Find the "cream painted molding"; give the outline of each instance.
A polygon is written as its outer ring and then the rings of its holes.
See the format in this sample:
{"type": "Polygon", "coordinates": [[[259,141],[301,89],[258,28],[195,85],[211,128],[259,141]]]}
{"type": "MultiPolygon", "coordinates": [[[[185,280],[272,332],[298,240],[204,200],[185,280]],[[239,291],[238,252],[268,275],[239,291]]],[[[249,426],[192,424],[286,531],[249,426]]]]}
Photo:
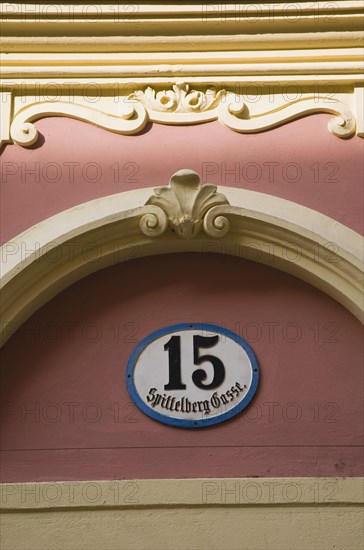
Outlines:
{"type": "MultiPolygon", "coordinates": [[[[167,76],[171,80],[195,77],[206,84],[211,81],[220,82],[226,79],[237,82],[250,82],[263,77],[265,81],[290,83],[294,81],[305,81],[313,83],[336,81],[340,84],[353,85],[360,82],[363,72],[363,47],[319,49],[297,49],[297,44],[295,49],[275,51],[229,51],[159,52],[83,53],[36,53],[32,54],[2,53],[0,57],[3,87],[16,90],[16,83],[22,81],[24,89],[31,89],[32,85],[45,86],[56,82],[61,89],[61,78],[78,84],[80,78],[100,82],[104,79],[114,79],[114,85],[119,81],[129,82],[138,81],[147,82],[157,76],[162,83],[167,76]]],[[[64,82],[63,89],[67,88],[68,83],[64,82]]]]}
{"type": "Polygon", "coordinates": [[[215,253],[229,254],[256,261],[291,274],[313,285],[338,301],[362,321],[364,320],[363,280],[363,239],[359,234],[336,221],[318,212],[286,200],[256,192],[227,187],[199,186],[198,176],[189,170],[172,175],[170,188],[146,188],[103,197],[74,207],[38,223],[1,247],[1,300],[2,306],[1,343],[5,342],[28,317],[63,289],[89,274],[113,264],[144,256],[182,252],[215,253]]]}
{"type": "Polygon", "coordinates": [[[81,119],[119,133],[138,133],[148,121],[166,124],[195,124],[217,119],[236,132],[259,132],[312,113],[325,112],[335,115],[328,128],[339,137],[349,137],[355,133],[363,136],[363,121],[359,98],[363,84],[364,10],[362,0],[338,0],[334,2],[314,2],[307,0],[294,3],[284,3],[268,0],[262,4],[165,2],[150,0],[133,3],[59,4],[0,2],[1,48],[1,73],[0,138],[2,143],[15,142],[25,146],[31,145],[38,135],[32,123],[45,116],[66,116],[81,119]]]}
{"type": "MultiPolygon", "coordinates": [[[[89,5],[85,3],[70,4],[64,3],[46,5],[42,2],[25,3],[13,2],[0,3],[0,19],[6,52],[11,51],[58,51],[68,45],[75,51],[83,51],[85,44],[90,43],[89,50],[95,51],[95,43],[89,37],[104,39],[105,44],[109,39],[109,49],[113,51],[145,51],[159,51],[169,48],[168,39],[172,34],[183,48],[196,48],[196,38],[205,37],[205,44],[218,40],[220,45],[234,44],[234,35],[240,34],[239,47],[242,42],[263,44],[266,49],[276,49],[277,42],[269,44],[272,35],[280,38],[277,45],[284,44],[294,48],[298,37],[304,42],[303,35],[311,33],[314,41],[325,47],[339,41],[347,47],[353,44],[359,46],[358,38],[362,37],[363,25],[363,5],[361,0],[337,0],[333,2],[314,2],[307,0],[291,3],[283,3],[272,0],[253,4],[221,2],[161,2],[157,0],[130,4],[111,2],[107,4],[99,2],[89,5]],[[154,39],[160,45],[156,50],[153,46],[154,39]],[[111,40],[115,37],[124,37],[123,41],[111,40]]],[[[215,47],[218,52],[222,47],[215,47]]]]}
{"type": "Polygon", "coordinates": [[[73,118],[93,124],[119,134],[135,134],[141,131],[149,121],[157,123],[175,125],[202,123],[218,119],[224,126],[234,131],[244,133],[253,133],[267,130],[307,115],[318,113],[329,113],[335,115],[328,123],[329,131],[341,138],[351,137],[357,131],[358,135],[363,136],[363,125],[361,108],[362,88],[357,88],[354,94],[342,94],[337,98],[326,96],[308,94],[293,101],[279,94],[275,96],[262,96],[250,106],[243,95],[235,94],[224,89],[216,91],[212,86],[205,91],[191,88],[187,83],[178,82],[169,89],[157,90],[150,87],[117,97],[100,97],[91,103],[84,97],[72,97],[42,101],[31,96],[16,97],[10,92],[1,92],[0,97],[0,145],[14,142],[25,147],[33,145],[38,140],[38,132],[34,123],[39,119],[50,116],[61,116],[73,118]],[[356,114],[360,119],[356,123],[356,114]]]}

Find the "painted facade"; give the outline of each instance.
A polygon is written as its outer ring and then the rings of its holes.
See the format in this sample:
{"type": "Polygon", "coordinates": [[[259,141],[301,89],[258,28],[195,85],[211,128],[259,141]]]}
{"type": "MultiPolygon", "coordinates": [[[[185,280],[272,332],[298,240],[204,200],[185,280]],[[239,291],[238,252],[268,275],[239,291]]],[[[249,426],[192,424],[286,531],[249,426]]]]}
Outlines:
{"type": "Polygon", "coordinates": [[[260,549],[301,550],[329,548],[359,550],[363,544],[363,216],[362,3],[347,0],[334,3],[259,4],[249,5],[196,3],[76,4],[20,4],[12,2],[2,4],[2,70],[0,118],[2,223],[1,426],[1,548],[10,549],[260,549]],[[211,323],[235,333],[250,345],[259,362],[260,380],[256,394],[243,412],[226,422],[194,430],[161,424],[143,413],[130,398],[126,382],[127,361],[137,344],[156,330],[183,323],[211,323]]]}

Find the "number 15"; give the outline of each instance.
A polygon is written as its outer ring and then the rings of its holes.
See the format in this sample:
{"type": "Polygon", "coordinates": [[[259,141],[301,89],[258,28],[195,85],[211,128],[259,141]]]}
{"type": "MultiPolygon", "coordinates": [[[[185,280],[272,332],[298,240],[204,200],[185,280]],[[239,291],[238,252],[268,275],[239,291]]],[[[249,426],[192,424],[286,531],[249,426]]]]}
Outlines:
{"type": "MultiPolygon", "coordinates": [[[[204,369],[199,369],[195,370],[192,375],[192,380],[198,388],[209,390],[219,387],[225,379],[225,368],[223,362],[215,356],[211,355],[199,355],[200,348],[213,348],[219,341],[219,336],[206,337],[198,335],[193,335],[194,365],[200,365],[207,360],[212,364],[214,371],[213,379],[209,385],[202,382],[208,377],[204,369]]],[[[169,352],[169,382],[164,387],[165,390],[179,390],[186,389],[186,385],[181,380],[181,336],[172,336],[168,342],[164,346],[164,350],[169,352]]]]}

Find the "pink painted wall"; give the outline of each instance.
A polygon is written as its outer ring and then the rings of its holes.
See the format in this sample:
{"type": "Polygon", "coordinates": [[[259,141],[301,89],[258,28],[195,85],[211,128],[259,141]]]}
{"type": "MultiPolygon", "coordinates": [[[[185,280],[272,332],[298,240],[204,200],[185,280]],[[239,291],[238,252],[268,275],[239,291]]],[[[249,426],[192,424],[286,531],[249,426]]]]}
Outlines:
{"type": "Polygon", "coordinates": [[[131,189],[166,184],[173,173],[182,168],[192,168],[202,175],[204,182],[240,187],[279,196],[315,209],[336,219],[359,232],[363,231],[363,140],[358,137],[343,141],[328,132],[327,125],[330,115],[322,114],[304,118],[268,132],[251,135],[242,135],[227,129],[217,122],[193,126],[172,126],[152,125],[139,136],[120,136],[76,120],[58,118],[44,119],[36,123],[41,135],[39,143],[28,150],[13,144],[6,146],[1,157],[2,201],[2,242],[10,239],[35,223],[72,206],[95,198],[131,189]]]}
{"type": "Polygon", "coordinates": [[[94,274],[65,290],[30,318],[2,349],[2,452],[1,473],[3,481],[19,481],[102,479],[273,476],[362,476],[363,401],[362,329],[358,321],[340,305],[319,291],[293,277],[262,265],[226,256],[183,254],[133,260],[94,274]],[[241,415],[227,423],[200,430],[177,429],[160,424],[141,413],[130,400],[125,383],[126,362],[136,343],[158,328],[181,322],[208,322],[221,325],[240,333],[254,349],[261,367],[261,382],[254,401],[241,415]]]}

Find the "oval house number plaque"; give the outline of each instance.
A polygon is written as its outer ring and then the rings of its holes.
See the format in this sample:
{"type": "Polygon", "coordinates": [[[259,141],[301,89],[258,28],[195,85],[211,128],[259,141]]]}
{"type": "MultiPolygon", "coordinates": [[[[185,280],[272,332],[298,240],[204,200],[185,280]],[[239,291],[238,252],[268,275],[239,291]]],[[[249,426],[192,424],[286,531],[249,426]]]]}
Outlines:
{"type": "Polygon", "coordinates": [[[252,350],[245,340],[228,330],[211,324],[181,324],[164,328],[147,336],[134,350],[127,364],[127,386],[131,397],[138,407],[146,414],[157,421],[177,427],[192,428],[200,428],[228,420],[242,411],[252,399],[257,388],[259,375],[258,363],[252,350]]]}

